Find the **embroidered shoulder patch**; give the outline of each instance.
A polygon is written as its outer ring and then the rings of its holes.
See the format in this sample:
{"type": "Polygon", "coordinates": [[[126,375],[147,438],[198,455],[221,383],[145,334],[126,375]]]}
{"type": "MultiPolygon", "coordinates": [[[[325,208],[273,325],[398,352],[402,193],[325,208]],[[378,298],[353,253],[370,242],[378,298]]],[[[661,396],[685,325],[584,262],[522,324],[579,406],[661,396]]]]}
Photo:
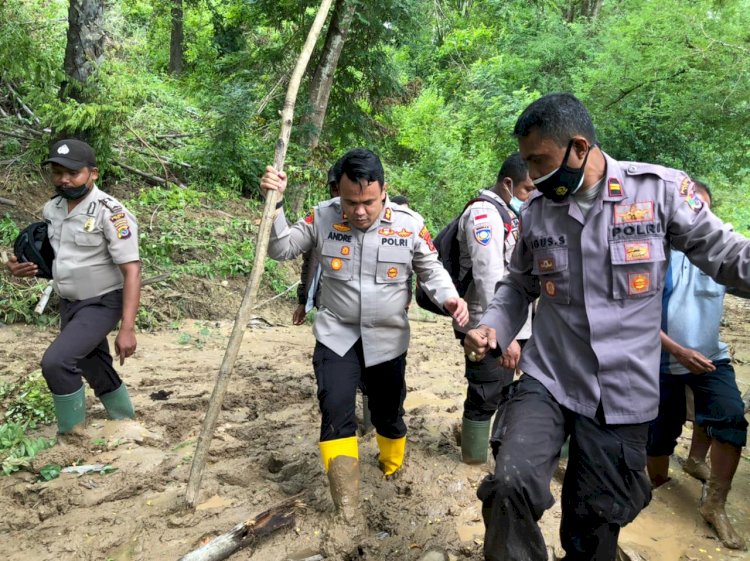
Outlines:
{"type": "Polygon", "coordinates": [[[487,246],[490,242],[492,238],[492,229],[490,225],[476,227],[473,231],[475,240],[483,246],[487,246]]]}
{"type": "Polygon", "coordinates": [[[427,227],[425,225],[419,233],[419,237],[423,239],[427,244],[430,250],[434,252],[436,249],[434,244],[430,233],[427,227]]]}
{"type": "Polygon", "coordinates": [[[311,208],[307,215],[304,218],[304,222],[308,224],[313,224],[314,222],[314,208],[311,208]]]}

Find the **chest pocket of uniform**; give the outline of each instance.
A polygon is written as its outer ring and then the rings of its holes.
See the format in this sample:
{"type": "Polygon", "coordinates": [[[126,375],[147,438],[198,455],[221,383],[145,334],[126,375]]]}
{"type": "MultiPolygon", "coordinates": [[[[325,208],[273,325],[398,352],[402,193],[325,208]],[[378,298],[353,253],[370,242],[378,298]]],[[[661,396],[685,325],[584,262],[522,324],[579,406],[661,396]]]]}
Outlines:
{"type": "Polygon", "coordinates": [[[570,304],[570,275],[568,265],[568,248],[555,248],[535,251],[533,255],[533,261],[532,274],[538,276],[540,281],[541,295],[552,304],[570,304]]]}
{"type": "Polygon", "coordinates": [[[394,283],[405,282],[411,271],[412,252],[409,248],[382,246],[378,250],[378,256],[376,270],[376,283],[394,283]]]}
{"type": "Polygon", "coordinates": [[[324,240],[321,252],[321,257],[322,277],[348,281],[352,279],[352,271],[351,254],[352,248],[350,244],[345,243],[333,240],[324,240]]]}
{"type": "Polygon", "coordinates": [[[104,241],[102,234],[98,232],[76,232],[74,237],[76,245],[84,247],[95,247],[101,245],[104,241]]]}
{"type": "Polygon", "coordinates": [[[664,247],[661,238],[646,238],[637,240],[615,241],[610,242],[610,249],[612,268],[612,296],[616,299],[624,299],[646,297],[652,295],[657,292],[661,285],[663,273],[660,269],[660,263],[665,261],[664,247]]]}

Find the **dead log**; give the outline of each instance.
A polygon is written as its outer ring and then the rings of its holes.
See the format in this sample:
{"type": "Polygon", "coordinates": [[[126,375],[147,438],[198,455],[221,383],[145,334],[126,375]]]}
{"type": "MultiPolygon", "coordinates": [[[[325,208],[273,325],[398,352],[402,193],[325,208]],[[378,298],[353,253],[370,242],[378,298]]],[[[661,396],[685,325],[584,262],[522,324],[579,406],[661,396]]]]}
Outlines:
{"type": "Polygon", "coordinates": [[[302,507],[303,503],[295,498],[292,498],[265,511],[254,518],[240,523],[229,531],[215,538],[206,544],[182,557],[177,561],[220,561],[229,558],[232,554],[281,529],[292,527],[294,523],[294,513],[295,509],[302,507]]]}
{"type": "Polygon", "coordinates": [[[147,183],[154,185],[163,186],[170,182],[182,188],[186,187],[184,184],[171,178],[167,180],[163,178],[150,174],[132,167],[117,160],[113,160],[112,163],[127,171],[137,175],[145,179],[147,183]]]}
{"type": "Polygon", "coordinates": [[[18,204],[14,201],[6,198],[0,197],[0,204],[4,204],[10,206],[15,206],[18,204]]]}

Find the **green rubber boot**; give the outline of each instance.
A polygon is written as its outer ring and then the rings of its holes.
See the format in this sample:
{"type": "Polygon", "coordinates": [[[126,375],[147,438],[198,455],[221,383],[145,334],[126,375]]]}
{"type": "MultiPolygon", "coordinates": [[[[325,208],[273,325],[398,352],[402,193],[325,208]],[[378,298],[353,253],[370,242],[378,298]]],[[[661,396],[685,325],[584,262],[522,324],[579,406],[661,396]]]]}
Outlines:
{"type": "Polygon", "coordinates": [[[131,419],[135,417],[135,412],[126,387],[124,383],[123,383],[114,391],[101,395],[100,399],[106,410],[109,418],[114,420],[127,419],[131,419]]]}
{"type": "Polygon", "coordinates": [[[83,384],[80,389],[70,394],[60,395],[52,394],[54,407],[58,426],[58,432],[62,434],[71,432],[75,426],[84,424],[85,418],[85,390],[83,384]]]}
{"type": "Polygon", "coordinates": [[[464,417],[462,420],[461,445],[462,453],[462,462],[469,464],[480,464],[486,462],[489,438],[490,424],[490,420],[482,421],[476,421],[470,420],[464,417]]]}

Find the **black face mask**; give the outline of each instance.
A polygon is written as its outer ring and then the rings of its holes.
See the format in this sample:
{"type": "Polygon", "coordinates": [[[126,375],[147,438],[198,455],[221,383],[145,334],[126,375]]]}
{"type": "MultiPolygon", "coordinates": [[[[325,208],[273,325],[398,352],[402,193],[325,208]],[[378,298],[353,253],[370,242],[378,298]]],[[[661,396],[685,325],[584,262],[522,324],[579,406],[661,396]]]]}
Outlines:
{"type": "Polygon", "coordinates": [[[568,159],[573,143],[572,139],[567,147],[561,166],[550,173],[533,181],[537,189],[547,198],[555,202],[562,202],[570,195],[574,193],[580,188],[583,183],[584,175],[584,170],[588,156],[590,152],[590,147],[588,149],[583,162],[580,168],[571,168],[567,166],[568,159]]]}
{"type": "Polygon", "coordinates": [[[55,186],[56,193],[62,197],[68,200],[77,200],[83,197],[87,194],[89,189],[85,182],[83,185],[76,187],[69,188],[65,188],[61,186],[55,186]]]}

